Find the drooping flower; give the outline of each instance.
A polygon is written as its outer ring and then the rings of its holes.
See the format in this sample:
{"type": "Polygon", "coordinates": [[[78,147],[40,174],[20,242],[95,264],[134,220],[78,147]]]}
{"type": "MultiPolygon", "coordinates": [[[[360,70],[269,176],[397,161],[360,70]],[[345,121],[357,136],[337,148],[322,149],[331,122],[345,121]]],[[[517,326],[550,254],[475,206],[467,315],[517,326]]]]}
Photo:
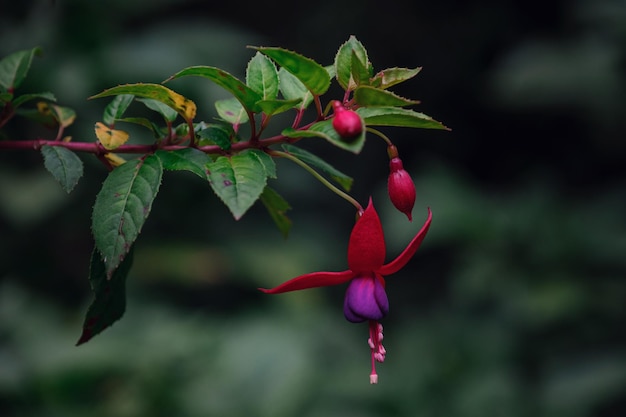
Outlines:
{"type": "Polygon", "coordinates": [[[385,276],[396,273],[406,265],[420,246],[431,224],[432,214],[429,208],[425,223],[408,245],[393,261],[385,264],[386,250],[382,225],[370,197],[368,205],[356,222],[352,230],[348,246],[348,270],[337,272],[317,272],[301,275],[285,282],[271,289],[259,289],[266,293],[275,294],[311,288],[342,284],[350,281],[344,298],[344,314],[347,320],[355,323],[368,321],[370,337],[368,343],[370,347],[372,362],[371,383],[377,383],[378,378],[375,367],[375,362],[384,362],[386,352],[382,344],[383,335],[382,326],[378,321],[385,317],[390,309],[385,289],[385,276]]]}

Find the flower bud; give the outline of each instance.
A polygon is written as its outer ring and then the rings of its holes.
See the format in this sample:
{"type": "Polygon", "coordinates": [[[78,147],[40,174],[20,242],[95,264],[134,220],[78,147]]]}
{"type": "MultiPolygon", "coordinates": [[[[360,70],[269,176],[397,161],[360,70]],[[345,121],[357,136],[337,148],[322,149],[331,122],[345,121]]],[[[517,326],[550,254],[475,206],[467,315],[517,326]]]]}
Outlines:
{"type": "Polygon", "coordinates": [[[344,108],[338,100],[334,100],[332,104],[334,111],[334,116],[332,120],[332,125],[335,130],[342,138],[351,139],[361,134],[363,130],[363,123],[360,116],[355,111],[344,108]]]}
{"type": "Polygon", "coordinates": [[[412,179],[406,170],[403,169],[402,159],[395,157],[390,160],[390,174],[388,180],[388,190],[391,202],[398,210],[406,215],[411,222],[412,220],[412,210],[415,202],[416,194],[415,187],[412,179]]]}

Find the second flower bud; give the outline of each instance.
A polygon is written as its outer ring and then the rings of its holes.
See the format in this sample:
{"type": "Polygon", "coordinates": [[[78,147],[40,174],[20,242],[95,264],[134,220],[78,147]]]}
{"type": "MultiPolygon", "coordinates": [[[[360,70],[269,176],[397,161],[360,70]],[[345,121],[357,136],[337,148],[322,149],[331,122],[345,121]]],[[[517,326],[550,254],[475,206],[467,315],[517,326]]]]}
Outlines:
{"type": "Polygon", "coordinates": [[[413,209],[416,197],[416,190],[412,179],[408,172],[403,168],[403,164],[400,158],[396,156],[390,159],[389,168],[390,166],[390,174],[388,178],[388,190],[391,202],[398,210],[406,215],[411,222],[412,220],[412,209],[413,209]]]}

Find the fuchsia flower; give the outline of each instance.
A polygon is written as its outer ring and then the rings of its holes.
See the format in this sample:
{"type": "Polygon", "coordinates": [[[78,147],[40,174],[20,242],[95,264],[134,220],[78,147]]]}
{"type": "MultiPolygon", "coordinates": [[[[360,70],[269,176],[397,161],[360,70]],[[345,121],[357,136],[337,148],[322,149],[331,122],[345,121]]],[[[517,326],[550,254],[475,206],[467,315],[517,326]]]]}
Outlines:
{"type": "Polygon", "coordinates": [[[370,198],[368,206],[357,220],[350,237],[348,248],[348,270],[337,272],[315,272],[302,275],[285,282],[272,289],[259,289],[265,293],[274,294],[311,288],[341,284],[350,281],[345,295],[344,306],[344,314],[347,320],[354,323],[369,321],[370,337],[368,341],[371,351],[372,362],[371,383],[377,383],[378,378],[375,368],[375,361],[383,362],[386,352],[382,344],[382,326],[377,322],[388,314],[389,305],[385,289],[385,276],[395,273],[405,266],[420,246],[430,226],[432,214],[428,208],[428,216],[423,226],[400,255],[385,265],[386,250],[382,224],[370,198]]]}

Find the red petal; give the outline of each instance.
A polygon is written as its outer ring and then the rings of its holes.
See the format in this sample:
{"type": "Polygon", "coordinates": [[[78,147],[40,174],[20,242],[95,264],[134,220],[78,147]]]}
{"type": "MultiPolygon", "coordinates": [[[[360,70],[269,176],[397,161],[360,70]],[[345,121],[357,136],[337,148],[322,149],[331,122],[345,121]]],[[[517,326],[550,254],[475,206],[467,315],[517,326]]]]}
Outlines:
{"type": "Polygon", "coordinates": [[[354,275],[352,271],[346,270],[348,271],[336,272],[317,272],[301,275],[285,282],[271,289],[257,288],[262,292],[270,294],[275,294],[318,287],[336,285],[344,283],[352,279],[354,275]]]}
{"type": "Polygon", "coordinates": [[[421,244],[430,226],[432,218],[432,213],[429,207],[428,210],[428,216],[424,224],[421,229],[409,244],[399,256],[388,264],[384,265],[375,272],[377,272],[384,276],[392,274],[398,271],[405,266],[407,262],[411,259],[421,244]]]}
{"type": "Polygon", "coordinates": [[[383,265],[386,256],[386,252],[383,230],[377,213],[370,197],[368,206],[362,215],[357,221],[351,233],[348,250],[348,266],[355,274],[376,271],[383,265]]]}

